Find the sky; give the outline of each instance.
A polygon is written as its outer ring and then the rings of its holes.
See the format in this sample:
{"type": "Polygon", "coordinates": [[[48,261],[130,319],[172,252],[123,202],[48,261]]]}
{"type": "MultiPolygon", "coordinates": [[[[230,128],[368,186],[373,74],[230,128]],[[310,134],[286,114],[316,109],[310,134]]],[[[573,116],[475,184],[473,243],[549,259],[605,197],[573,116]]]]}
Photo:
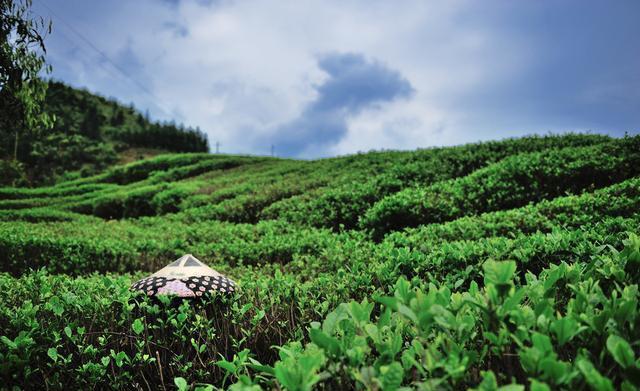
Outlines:
{"type": "Polygon", "coordinates": [[[315,158],[386,149],[413,149],[549,133],[582,132],[606,133],[616,137],[640,132],[640,0],[604,1],[572,0],[518,1],[496,0],[405,1],[159,0],[34,0],[33,12],[53,20],[53,33],[46,38],[48,62],[54,67],[51,77],[136,106],[158,120],[174,120],[205,131],[213,148],[218,141],[221,152],[268,155],[272,148],[279,157],[315,158]]]}

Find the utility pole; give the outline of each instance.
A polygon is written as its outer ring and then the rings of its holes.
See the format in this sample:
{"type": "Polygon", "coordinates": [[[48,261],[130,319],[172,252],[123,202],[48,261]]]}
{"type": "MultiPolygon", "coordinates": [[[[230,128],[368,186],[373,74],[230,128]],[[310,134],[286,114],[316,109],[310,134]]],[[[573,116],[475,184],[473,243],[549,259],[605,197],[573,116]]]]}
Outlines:
{"type": "Polygon", "coordinates": [[[272,144],[271,147],[271,157],[274,157],[275,155],[275,145],[272,144]]]}
{"type": "Polygon", "coordinates": [[[219,152],[220,142],[218,141],[216,141],[216,152],[214,153],[219,154],[219,152]]]}

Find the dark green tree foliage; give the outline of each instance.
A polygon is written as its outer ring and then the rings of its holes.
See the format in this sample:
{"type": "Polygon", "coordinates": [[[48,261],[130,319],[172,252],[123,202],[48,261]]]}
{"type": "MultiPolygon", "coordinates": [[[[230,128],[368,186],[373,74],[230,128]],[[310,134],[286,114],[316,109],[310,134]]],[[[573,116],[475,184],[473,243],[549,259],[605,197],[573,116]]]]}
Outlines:
{"type": "MultiPolygon", "coordinates": [[[[56,81],[49,81],[44,102],[44,111],[57,119],[47,134],[32,135],[28,143],[22,145],[24,152],[21,160],[28,172],[24,182],[35,184],[48,182],[70,171],[80,170],[80,175],[90,175],[115,163],[118,159],[118,153],[129,148],[152,148],[175,152],[208,152],[208,142],[205,133],[180,125],[151,122],[132,106],[125,106],[112,99],[108,99],[80,89],[76,89],[56,81]]],[[[2,171],[9,171],[8,167],[2,171]]]]}
{"type": "Polygon", "coordinates": [[[206,135],[198,129],[187,128],[173,123],[154,123],[130,106],[126,107],[113,100],[94,95],[86,91],[74,89],[58,82],[45,82],[39,73],[44,69],[48,73],[51,67],[45,67],[45,48],[43,38],[44,31],[50,32],[50,26],[41,18],[34,18],[30,12],[31,0],[0,0],[0,159],[0,185],[36,184],[52,180],[66,172],[80,170],[85,173],[95,172],[117,161],[117,152],[132,147],[153,148],[176,152],[207,152],[208,148],[206,135]]]}
{"type": "Polygon", "coordinates": [[[112,117],[110,122],[111,126],[115,126],[115,127],[123,125],[125,120],[124,113],[121,109],[117,109],[116,108],[115,113],[112,117]]]}
{"type": "Polygon", "coordinates": [[[108,99],[81,89],[76,89],[57,81],[50,81],[45,102],[45,110],[55,115],[57,120],[53,130],[62,133],[72,133],[103,142],[113,143],[117,150],[132,147],[158,148],[174,152],[208,152],[208,143],[206,135],[198,129],[187,127],[173,123],[165,123],[153,122],[135,109],[133,105],[125,106],[112,99],[108,99]]]}
{"type": "Polygon", "coordinates": [[[18,161],[22,161],[29,151],[28,144],[34,135],[51,125],[51,118],[41,110],[41,104],[44,99],[47,85],[39,78],[39,73],[45,65],[43,31],[50,31],[50,27],[43,18],[34,18],[30,12],[31,1],[0,0],[0,157],[13,159],[12,165],[3,162],[0,183],[12,183],[19,179],[22,170],[18,161]],[[18,175],[5,175],[14,172],[18,175]]]}
{"type": "Polygon", "coordinates": [[[94,106],[89,106],[81,126],[82,128],[82,133],[86,134],[86,136],[92,139],[100,139],[100,130],[103,120],[98,113],[98,109],[94,106]]]}
{"type": "Polygon", "coordinates": [[[136,124],[139,126],[134,126],[118,128],[109,128],[107,136],[112,139],[126,144],[133,147],[150,147],[164,149],[175,152],[204,152],[208,151],[208,144],[206,136],[203,132],[198,129],[186,128],[182,125],[177,126],[172,123],[147,123],[143,116],[138,114],[136,124]]]}

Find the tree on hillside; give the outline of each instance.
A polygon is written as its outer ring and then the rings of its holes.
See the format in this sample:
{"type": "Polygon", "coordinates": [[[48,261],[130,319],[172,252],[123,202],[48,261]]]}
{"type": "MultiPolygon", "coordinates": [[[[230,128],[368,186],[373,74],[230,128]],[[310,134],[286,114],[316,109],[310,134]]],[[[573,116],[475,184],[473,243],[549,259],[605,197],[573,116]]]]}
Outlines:
{"type": "Polygon", "coordinates": [[[42,17],[34,18],[30,11],[32,0],[0,0],[0,139],[0,153],[5,156],[12,155],[15,162],[28,153],[27,149],[21,148],[20,139],[52,126],[52,118],[42,111],[42,104],[45,97],[47,84],[37,75],[44,68],[45,72],[50,72],[50,67],[45,65],[45,48],[43,35],[51,32],[51,22],[47,23],[42,17]]]}
{"type": "Polygon", "coordinates": [[[86,113],[81,126],[83,134],[88,137],[92,139],[100,139],[100,128],[103,121],[95,105],[91,105],[86,109],[86,113]]]}
{"type": "Polygon", "coordinates": [[[111,119],[111,125],[114,126],[120,126],[124,124],[125,120],[124,114],[123,110],[117,107],[114,110],[114,114],[111,119]]]}

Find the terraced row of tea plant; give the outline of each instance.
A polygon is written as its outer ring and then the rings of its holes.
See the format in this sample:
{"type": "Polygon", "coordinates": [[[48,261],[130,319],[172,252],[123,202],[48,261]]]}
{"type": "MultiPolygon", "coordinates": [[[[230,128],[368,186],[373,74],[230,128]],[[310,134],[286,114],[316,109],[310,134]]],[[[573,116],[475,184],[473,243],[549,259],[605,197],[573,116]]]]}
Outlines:
{"type": "Polygon", "coordinates": [[[200,154],[165,155],[109,169],[101,174],[41,188],[1,188],[0,193],[0,375],[6,386],[59,388],[224,389],[432,389],[637,389],[640,385],[640,338],[637,312],[640,253],[640,136],[617,139],[596,135],[569,135],[526,138],[410,152],[377,152],[315,161],[200,154]],[[185,253],[191,253],[236,281],[241,289],[232,296],[211,296],[202,301],[154,300],[129,290],[130,283],[185,253]]]}

